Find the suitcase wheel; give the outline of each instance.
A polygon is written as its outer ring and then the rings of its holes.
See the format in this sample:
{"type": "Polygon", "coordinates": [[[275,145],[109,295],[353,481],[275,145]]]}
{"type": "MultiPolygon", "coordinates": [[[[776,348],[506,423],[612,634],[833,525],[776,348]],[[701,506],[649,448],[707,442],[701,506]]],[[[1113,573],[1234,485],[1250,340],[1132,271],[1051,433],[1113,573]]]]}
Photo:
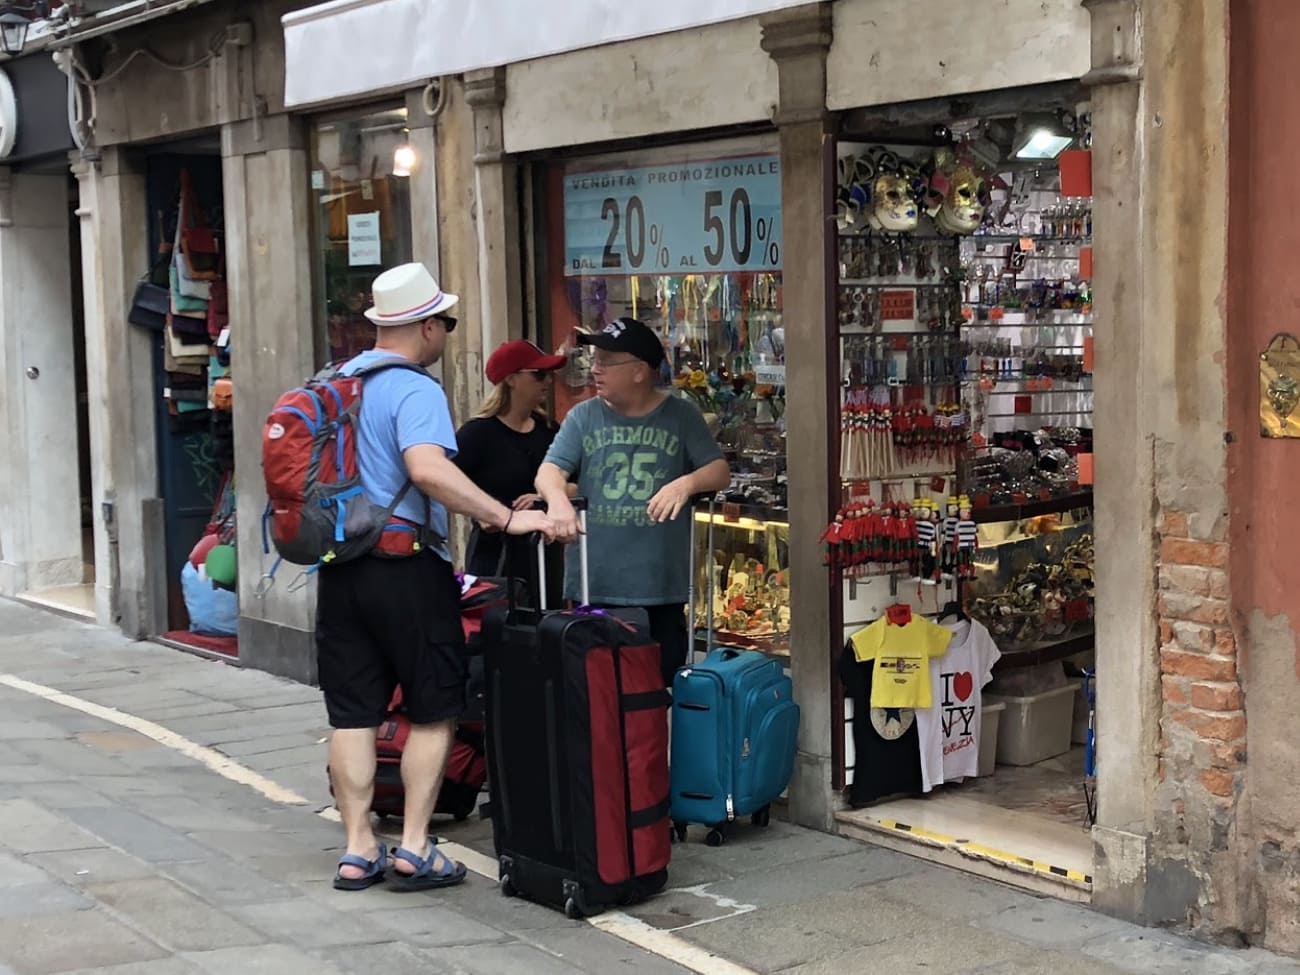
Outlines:
{"type": "Polygon", "coordinates": [[[721,828],[715,827],[710,829],[705,838],[706,845],[713,847],[720,847],[725,841],[725,834],[721,828]]]}
{"type": "Polygon", "coordinates": [[[510,898],[517,896],[517,891],[513,884],[509,874],[502,874],[499,880],[499,889],[504,896],[510,898]]]}
{"type": "Polygon", "coordinates": [[[564,911],[566,917],[574,920],[581,919],[583,915],[574,897],[570,897],[565,900],[564,911]]]}
{"type": "Polygon", "coordinates": [[[682,822],[674,822],[672,826],[672,832],[678,842],[686,841],[688,827],[686,823],[682,822]]]}
{"type": "Polygon", "coordinates": [[[765,806],[751,814],[751,822],[754,826],[764,828],[770,825],[770,806],[765,806]]]}

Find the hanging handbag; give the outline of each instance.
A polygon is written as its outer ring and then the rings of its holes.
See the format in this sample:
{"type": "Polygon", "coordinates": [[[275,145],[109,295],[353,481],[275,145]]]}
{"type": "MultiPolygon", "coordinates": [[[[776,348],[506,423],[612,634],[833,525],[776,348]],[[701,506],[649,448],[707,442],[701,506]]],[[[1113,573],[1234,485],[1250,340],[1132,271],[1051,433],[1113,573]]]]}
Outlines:
{"type": "Polygon", "coordinates": [[[219,254],[216,236],[204,223],[201,211],[193,192],[188,169],[182,169],[180,174],[181,188],[181,220],[177,223],[180,228],[180,249],[189,277],[194,280],[211,281],[219,278],[219,254]]]}
{"type": "Polygon", "coordinates": [[[158,286],[146,278],[137,284],[127,318],[130,324],[160,332],[165,329],[170,308],[170,295],[167,289],[158,286]]]}
{"type": "Polygon", "coordinates": [[[211,296],[207,306],[207,331],[210,338],[216,341],[229,323],[228,309],[228,295],[226,285],[223,280],[213,281],[211,287],[211,296]]]}

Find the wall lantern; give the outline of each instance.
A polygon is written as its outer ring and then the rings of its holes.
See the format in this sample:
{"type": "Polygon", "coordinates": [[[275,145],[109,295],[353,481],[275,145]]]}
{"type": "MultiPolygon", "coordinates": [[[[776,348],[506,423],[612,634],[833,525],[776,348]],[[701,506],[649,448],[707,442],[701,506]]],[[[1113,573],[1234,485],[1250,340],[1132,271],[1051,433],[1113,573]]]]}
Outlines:
{"type": "Polygon", "coordinates": [[[50,7],[48,0],[0,0],[0,47],[7,56],[14,57],[21,53],[25,45],[29,27],[33,20],[49,17],[50,7]]]}

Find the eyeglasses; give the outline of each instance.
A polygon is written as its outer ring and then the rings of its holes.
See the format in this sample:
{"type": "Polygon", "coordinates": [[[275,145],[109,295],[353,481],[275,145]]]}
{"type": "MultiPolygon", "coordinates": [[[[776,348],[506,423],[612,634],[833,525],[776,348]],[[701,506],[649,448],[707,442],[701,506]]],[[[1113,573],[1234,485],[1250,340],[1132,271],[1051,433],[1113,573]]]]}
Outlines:
{"type": "Polygon", "coordinates": [[[604,369],[625,364],[640,362],[641,360],[635,357],[625,357],[621,359],[610,360],[595,353],[592,358],[592,368],[597,368],[604,369]]]}
{"type": "Polygon", "coordinates": [[[519,374],[528,375],[539,381],[545,381],[551,374],[549,370],[535,369],[519,370],[519,374]]]}
{"type": "Polygon", "coordinates": [[[425,321],[436,321],[441,323],[448,334],[452,333],[455,329],[457,324],[457,319],[451,316],[439,315],[434,315],[425,321]]]}

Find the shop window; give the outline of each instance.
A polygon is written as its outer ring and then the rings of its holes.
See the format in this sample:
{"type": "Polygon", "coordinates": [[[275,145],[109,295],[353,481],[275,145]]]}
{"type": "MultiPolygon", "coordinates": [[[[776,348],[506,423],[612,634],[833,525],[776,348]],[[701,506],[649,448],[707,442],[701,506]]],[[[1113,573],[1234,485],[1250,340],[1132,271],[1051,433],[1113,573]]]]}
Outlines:
{"type": "Polygon", "coordinates": [[[370,284],[382,271],[412,260],[411,204],[408,171],[403,165],[409,153],[405,107],[320,121],[313,127],[311,141],[311,187],[314,200],[314,260],[316,276],[320,359],[329,362],[348,358],[373,345],[374,327],[363,314],[371,304],[370,284]]]}
{"type": "Polygon", "coordinates": [[[714,642],[787,655],[790,616],[785,431],[785,334],[782,313],[781,173],[775,144],[752,142],[684,147],[572,160],[551,169],[547,186],[549,287],[552,346],[570,358],[555,387],[558,416],[594,394],[586,352],[576,344],[575,333],[596,330],[625,315],[638,319],[657,331],[666,351],[662,383],[698,406],[731,464],[733,482],[711,508],[703,502],[696,512],[696,604],[693,609],[700,638],[712,623],[714,642]]]}

